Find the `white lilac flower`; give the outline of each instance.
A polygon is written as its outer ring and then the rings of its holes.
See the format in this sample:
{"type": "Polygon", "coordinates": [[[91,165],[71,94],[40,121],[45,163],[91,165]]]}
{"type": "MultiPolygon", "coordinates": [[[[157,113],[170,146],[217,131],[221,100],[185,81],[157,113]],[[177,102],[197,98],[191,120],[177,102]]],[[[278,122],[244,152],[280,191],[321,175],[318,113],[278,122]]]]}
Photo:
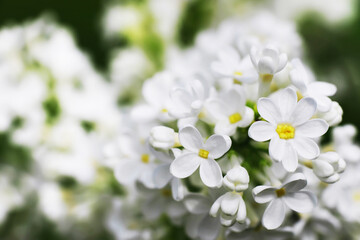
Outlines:
{"type": "Polygon", "coordinates": [[[171,153],[166,153],[158,151],[153,150],[152,153],[154,155],[156,159],[161,161],[161,162],[155,169],[153,173],[153,178],[154,184],[156,188],[164,188],[168,183],[169,185],[170,183],[172,196],[174,200],[178,201],[183,199],[186,191],[180,179],[173,176],[170,172],[170,166],[173,159],[177,157],[181,154],[181,150],[177,149],[173,148],[175,149],[172,149],[171,153]]]}
{"type": "Polygon", "coordinates": [[[171,128],[163,126],[156,126],[151,129],[149,137],[149,141],[152,146],[157,149],[164,149],[164,150],[172,148],[176,144],[178,144],[178,134],[171,128]]]}
{"type": "Polygon", "coordinates": [[[251,60],[254,66],[259,74],[262,81],[267,82],[272,81],[274,75],[284,69],[287,63],[287,55],[284,53],[280,53],[278,49],[274,46],[270,45],[268,45],[261,49],[261,50],[254,47],[251,50],[250,54],[251,60]]]}
{"type": "Polygon", "coordinates": [[[210,210],[210,216],[216,217],[220,210],[220,220],[223,226],[230,226],[234,224],[235,220],[240,223],[244,223],[246,219],[246,206],[244,201],[242,197],[242,192],[248,188],[249,176],[245,168],[238,166],[230,170],[224,178],[223,183],[228,188],[233,192],[228,192],[219,197],[213,204],[210,210]]]}
{"type": "Polygon", "coordinates": [[[254,118],[254,113],[252,109],[246,106],[246,99],[244,90],[241,88],[236,86],[236,87],[229,90],[225,92],[218,97],[209,99],[206,104],[206,108],[210,115],[216,120],[215,133],[219,134],[232,135],[236,132],[237,127],[246,127],[250,125],[254,118]]]}
{"type": "Polygon", "coordinates": [[[301,190],[307,185],[307,181],[305,177],[302,173],[295,173],[287,178],[282,185],[278,188],[273,187],[269,186],[258,186],[253,189],[253,197],[256,202],[261,204],[270,202],[265,211],[263,215],[262,222],[264,226],[268,229],[275,229],[279,227],[283,222],[286,214],[287,208],[289,208],[294,211],[302,213],[306,213],[312,211],[316,204],[316,199],[314,194],[310,192],[301,190]]]}
{"type": "Polygon", "coordinates": [[[346,162],[342,159],[338,153],[334,152],[327,152],[319,155],[319,157],[312,161],[313,169],[314,172],[317,177],[322,181],[328,183],[333,183],[339,180],[340,178],[339,172],[340,173],[341,173],[345,170],[346,164],[346,162]]]}
{"type": "Polygon", "coordinates": [[[310,72],[305,67],[299,59],[295,59],[291,61],[293,68],[290,72],[290,79],[293,85],[298,89],[300,94],[304,97],[312,97],[317,103],[317,110],[321,112],[328,112],[331,108],[332,102],[329,96],[333,96],[336,92],[337,89],[335,85],[325,82],[316,81],[310,72]]]}
{"type": "Polygon", "coordinates": [[[246,57],[241,59],[238,52],[234,48],[228,47],[218,53],[218,58],[219,60],[212,63],[211,68],[216,72],[222,76],[228,78],[234,79],[235,82],[244,83],[253,83],[257,81],[258,75],[251,62],[250,57],[246,57]]]}
{"type": "Polygon", "coordinates": [[[343,110],[339,104],[338,102],[334,101],[333,100],[329,111],[327,112],[318,112],[316,115],[320,118],[325,120],[329,125],[330,126],[335,126],[339,124],[342,120],[343,110]]]}
{"type": "Polygon", "coordinates": [[[194,124],[201,115],[201,112],[203,109],[205,101],[208,99],[210,89],[204,81],[196,80],[192,80],[187,83],[186,87],[179,87],[172,90],[170,94],[171,100],[169,103],[169,115],[181,120],[178,121],[179,127],[186,126],[181,122],[184,121],[190,124],[194,124]]]}
{"type": "Polygon", "coordinates": [[[170,167],[170,171],[176,178],[185,178],[191,175],[200,167],[200,177],[204,184],[209,187],[220,187],[222,180],[222,172],[220,166],[215,160],[224,155],[231,147],[231,140],[228,136],[216,134],[211,136],[204,142],[203,138],[198,130],[192,126],[186,126],[179,131],[179,138],[181,145],[186,149],[180,156],[176,157],[170,167]]]}
{"type": "Polygon", "coordinates": [[[356,128],[352,125],[348,124],[347,125],[341,126],[334,128],[333,133],[332,131],[332,136],[334,144],[334,150],[339,153],[342,158],[344,158],[345,161],[349,163],[356,163],[360,161],[360,147],[354,143],[354,137],[356,136],[357,132],[356,128]]]}
{"type": "Polygon", "coordinates": [[[298,157],[306,159],[315,159],[320,153],[319,147],[313,139],[322,136],[328,129],[328,125],[323,119],[310,119],[314,114],[316,110],[316,102],[311,98],[304,98],[297,102],[297,96],[294,90],[287,88],[274,93],[270,98],[262,98],[258,100],[257,108],[260,116],[267,121],[257,121],[249,128],[249,136],[256,141],[262,142],[270,139],[269,149],[269,153],[272,158],[277,161],[281,161],[285,169],[290,172],[294,172],[298,165],[298,157]]]}

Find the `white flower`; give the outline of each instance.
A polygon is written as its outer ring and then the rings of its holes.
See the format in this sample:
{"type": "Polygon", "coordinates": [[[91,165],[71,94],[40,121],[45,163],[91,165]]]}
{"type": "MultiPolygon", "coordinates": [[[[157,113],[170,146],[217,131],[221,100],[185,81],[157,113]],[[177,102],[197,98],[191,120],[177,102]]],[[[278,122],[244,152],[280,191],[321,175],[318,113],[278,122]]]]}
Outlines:
{"type": "Polygon", "coordinates": [[[186,151],[174,160],[170,167],[170,171],[176,178],[185,178],[193,174],[200,165],[200,177],[204,184],[209,187],[218,187],[221,185],[222,177],[222,172],[220,166],[214,159],[217,159],[224,155],[231,147],[231,139],[227,136],[215,134],[209,137],[205,143],[199,131],[194,126],[186,126],[179,131],[179,139],[181,144],[187,151],[186,151]]]}
{"type": "Polygon", "coordinates": [[[339,153],[342,158],[349,163],[355,163],[360,161],[360,148],[358,145],[354,144],[354,140],[353,140],[357,133],[357,132],[356,128],[352,125],[348,124],[346,125],[334,128],[333,132],[332,132],[334,144],[334,147],[335,151],[339,153]]]}
{"type": "Polygon", "coordinates": [[[272,95],[271,98],[263,98],[259,99],[257,106],[260,116],[269,122],[261,121],[256,122],[249,128],[249,136],[256,141],[262,142],[271,139],[269,147],[269,153],[272,158],[277,161],[281,161],[285,169],[290,172],[294,172],[298,165],[298,156],[305,159],[315,159],[320,153],[318,145],[312,138],[317,138],[324,134],[328,129],[328,124],[322,119],[310,119],[314,114],[316,110],[316,102],[311,98],[304,98],[297,102],[297,97],[295,91],[289,88],[287,88],[272,95]]]}
{"type": "Polygon", "coordinates": [[[153,179],[155,187],[158,188],[163,188],[168,184],[170,183],[172,196],[174,200],[178,201],[183,199],[185,194],[185,188],[181,182],[181,180],[173,176],[170,172],[170,166],[173,159],[181,154],[181,150],[177,149],[172,149],[171,155],[163,152],[157,151],[152,151],[152,153],[155,157],[156,159],[161,161],[161,164],[155,168],[153,175],[153,179]]]}
{"type": "Polygon", "coordinates": [[[291,62],[294,69],[290,71],[290,79],[292,83],[300,92],[302,96],[307,97],[312,97],[317,103],[317,110],[321,112],[328,112],[331,108],[332,102],[329,96],[333,96],[336,92],[336,86],[330,83],[324,82],[315,81],[308,71],[299,59],[295,59],[291,62]]]}
{"type": "Polygon", "coordinates": [[[342,120],[343,111],[341,107],[338,102],[334,101],[333,100],[329,111],[325,112],[318,112],[317,115],[320,118],[325,120],[329,125],[330,126],[334,126],[339,124],[342,120]]]}
{"type": "Polygon", "coordinates": [[[306,191],[299,191],[302,189],[308,184],[304,175],[300,173],[296,173],[292,175],[278,188],[267,186],[258,186],[253,189],[253,197],[256,202],[261,204],[265,203],[270,202],[265,211],[262,220],[263,225],[268,229],[275,229],[279,227],[283,222],[285,217],[287,207],[297,212],[304,213],[310,212],[315,207],[316,203],[316,199],[313,193],[306,191]]]}
{"type": "Polygon", "coordinates": [[[210,215],[216,217],[221,210],[220,219],[222,225],[227,226],[231,226],[235,221],[242,223],[246,220],[246,206],[244,201],[242,198],[242,192],[248,188],[249,176],[247,172],[244,168],[240,166],[236,166],[228,172],[226,176],[224,177],[223,184],[234,191],[228,192],[218,198],[213,204],[210,210],[210,215]]]}
{"type": "Polygon", "coordinates": [[[341,173],[345,170],[346,164],[346,162],[342,159],[338,153],[334,152],[327,152],[319,155],[319,157],[312,162],[313,168],[313,170],[316,176],[318,176],[320,180],[325,182],[328,183],[333,183],[339,180],[340,178],[339,172],[340,173],[341,173]]]}
{"type": "Polygon", "coordinates": [[[242,88],[238,87],[228,90],[230,91],[225,92],[217,98],[208,99],[210,100],[206,104],[206,109],[216,120],[215,133],[229,135],[233,135],[238,127],[246,127],[250,125],[254,118],[254,114],[253,110],[245,105],[246,103],[245,93],[242,88]]]}
{"type": "Polygon", "coordinates": [[[150,144],[155,148],[162,149],[168,149],[173,148],[177,140],[177,135],[173,129],[168,127],[162,126],[156,126],[151,129],[149,139],[150,144]]]}
{"type": "Polygon", "coordinates": [[[261,50],[260,50],[254,47],[251,50],[250,54],[251,60],[254,66],[257,70],[260,75],[260,77],[263,81],[267,82],[272,80],[274,75],[275,74],[279,72],[283,69],[284,69],[287,63],[287,55],[284,53],[280,53],[278,49],[274,46],[270,45],[268,45],[261,50]]]}
{"type": "Polygon", "coordinates": [[[212,63],[211,68],[216,72],[225,77],[230,78],[242,83],[253,83],[258,79],[258,75],[253,66],[249,57],[248,56],[242,59],[240,57],[238,53],[234,48],[229,47],[219,52],[218,56],[219,60],[212,63]]]}

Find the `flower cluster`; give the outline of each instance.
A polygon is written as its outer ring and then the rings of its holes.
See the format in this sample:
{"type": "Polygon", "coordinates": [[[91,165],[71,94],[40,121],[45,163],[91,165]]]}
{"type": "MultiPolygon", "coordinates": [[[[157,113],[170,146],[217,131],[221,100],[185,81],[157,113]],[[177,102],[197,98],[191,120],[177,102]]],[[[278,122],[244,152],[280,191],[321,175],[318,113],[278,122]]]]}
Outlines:
{"type": "MultiPolygon", "coordinates": [[[[359,168],[359,147],[352,142],[356,130],[351,126],[335,127],[342,121],[342,110],[338,103],[329,98],[336,93],[337,87],[330,83],[318,81],[301,57],[301,41],[291,23],[281,21],[267,13],[247,19],[225,21],[218,28],[205,31],[199,34],[194,47],[167,56],[165,69],[145,81],[142,88],[143,98],[124,114],[124,118],[129,119],[130,129],[124,129],[119,136],[105,147],[110,150],[107,158],[113,160],[116,179],[129,190],[121,205],[114,203],[117,214],[129,208],[138,208],[133,215],[125,218],[112,216],[123,228],[121,232],[117,231],[119,239],[157,239],[162,233],[152,229],[154,221],[165,218],[173,225],[184,228],[189,238],[202,240],[229,239],[285,239],[295,237],[304,238],[307,231],[312,236],[332,237],[349,236],[346,230],[340,231],[341,221],[359,224],[360,212],[347,210],[346,204],[359,204],[358,180],[341,181],[346,165],[352,165],[354,170],[359,168]],[[315,230],[317,221],[326,226],[332,226],[331,231],[315,230]],[[339,220],[333,214],[338,213],[344,216],[339,220]],[[325,137],[332,130],[333,138],[325,137]],[[266,28],[262,24],[267,22],[271,24],[266,28]],[[276,26],[277,31],[267,31],[276,26]],[[339,189],[347,193],[338,194],[339,189]],[[353,197],[348,198],[350,191],[353,197]]],[[[344,177],[349,176],[346,170],[344,177]]],[[[114,224],[111,229],[116,230],[114,224]]]]}

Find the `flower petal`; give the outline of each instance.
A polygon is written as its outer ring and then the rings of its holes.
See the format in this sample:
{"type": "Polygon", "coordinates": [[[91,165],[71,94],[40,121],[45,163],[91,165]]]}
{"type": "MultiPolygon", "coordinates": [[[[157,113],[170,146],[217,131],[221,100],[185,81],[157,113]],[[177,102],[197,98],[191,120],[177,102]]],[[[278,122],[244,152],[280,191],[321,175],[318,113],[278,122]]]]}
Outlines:
{"type": "Polygon", "coordinates": [[[261,203],[266,203],[276,198],[276,193],[275,195],[276,188],[269,186],[258,186],[254,188],[252,192],[254,200],[258,203],[263,204],[261,203]]]}
{"type": "Polygon", "coordinates": [[[139,164],[137,161],[131,160],[126,159],[119,162],[118,166],[116,166],[115,171],[114,173],[116,178],[121,184],[125,184],[125,185],[133,182],[138,178],[139,172],[137,171],[139,166],[139,164]]]}
{"type": "Polygon", "coordinates": [[[201,160],[201,159],[197,154],[193,153],[185,153],[176,158],[171,164],[170,166],[170,170],[171,174],[178,178],[185,178],[191,175],[199,167],[201,160]]]}
{"type": "Polygon", "coordinates": [[[294,148],[290,142],[286,140],[284,154],[282,157],[281,161],[284,168],[289,172],[293,172],[297,169],[298,165],[298,156],[294,148]]]}
{"type": "Polygon", "coordinates": [[[224,197],[221,202],[221,209],[224,214],[234,216],[237,212],[240,201],[241,196],[237,194],[232,192],[229,192],[225,194],[224,197]]]}
{"type": "Polygon", "coordinates": [[[337,89],[335,85],[327,82],[316,81],[309,84],[309,92],[312,93],[319,95],[329,96],[333,96],[336,93],[337,89]]]}
{"type": "Polygon", "coordinates": [[[301,173],[295,173],[291,175],[284,181],[282,187],[285,188],[286,192],[296,192],[302,189],[307,185],[307,181],[305,175],[301,173]]]}
{"type": "Polygon", "coordinates": [[[314,114],[317,108],[317,106],[316,102],[313,98],[307,97],[305,97],[298,102],[295,108],[290,117],[290,121],[293,125],[295,127],[300,125],[304,123],[310,119],[314,114]]]}
{"type": "Polygon", "coordinates": [[[171,174],[169,169],[170,167],[170,163],[164,163],[166,164],[162,164],[157,167],[156,168],[154,172],[153,177],[154,184],[156,188],[163,188],[170,180],[173,176],[171,174]]]}
{"type": "Polygon", "coordinates": [[[285,205],[282,200],[281,198],[277,198],[272,201],[271,202],[266,209],[263,215],[262,222],[265,228],[269,229],[270,230],[278,228],[283,222],[285,217],[285,205]]]}
{"type": "Polygon", "coordinates": [[[203,139],[199,131],[194,127],[190,125],[182,128],[179,132],[179,140],[183,147],[186,149],[196,153],[203,147],[203,139]]]}
{"type": "Polygon", "coordinates": [[[326,121],[325,121],[321,119],[312,119],[298,126],[295,133],[298,135],[300,134],[300,135],[311,138],[316,138],[321,136],[326,133],[329,127],[329,126],[326,121]]]}
{"type": "Polygon", "coordinates": [[[221,196],[217,199],[216,200],[212,205],[210,209],[209,213],[212,217],[216,217],[220,209],[221,203],[223,199],[226,196],[224,195],[221,196]]]}
{"type": "Polygon", "coordinates": [[[210,199],[200,194],[191,193],[187,195],[186,196],[183,202],[188,211],[193,214],[203,214],[209,212],[210,207],[211,209],[211,204],[210,199]]]}
{"type": "Polygon", "coordinates": [[[209,151],[209,158],[217,159],[224,155],[230,148],[231,146],[231,138],[225,135],[213,134],[215,135],[210,136],[208,140],[205,142],[204,147],[205,150],[209,151]]]}
{"type": "Polygon", "coordinates": [[[311,139],[306,137],[296,136],[292,144],[296,150],[296,151],[299,155],[300,156],[305,159],[313,159],[319,156],[320,152],[319,148],[317,144],[314,140],[311,139]]]}
{"type": "Polygon", "coordinates": [[[282,158],[285,153],[286,149],[286,140],[282,139],[279,138],[278,134],[274,134],[273,139],[272,137],[269,146],[269,153],[272,159],[276,160],[277,161],[281,161],[282,158]]]}
{"type": "Polygon", "coordinates": [[[269,122],[276,125],[277,123],[281,121],[281,116],[280,112],[278,108],[275,104],[274,101],[268,98],[261,98],[258,100],[257,107],[258,111],[262,118],[263,118],[269,122]]]}
{"type": "Polygon", "coordinates": [[[296,93],[293,89],[289,88],[287,88],[278,91],[271,95],[270,97],[276,106],[277,106],[281,113],[281,117],[282,121],[287,121],[294,110],[297,104],[297,97],[296,93]]]}
{"type": "Polygon", "coordinates": [[[244,201],[241,196],[240,199],[237,215],[236,217],[236,221],[240,222],[244,222],[246,219],[247,212],[246,210],[246,206],[244,201]]]}
{"type": "Polygon", "coordinates": [[[241,120],[236,124],[240,127],[246,127],[250,125],[254,119],[254,112],[251,108],[247,107],[246,106],[244,111],[242,120],[241,120]]]}
{"type": "Polygon", "coordinates": [[[205,106],[210,115],[215,119],[219,120],[220,119],[225,118],[230,114],[232,114],[228,106],[222,100],[215,98],[217,99],[210,99],[206,102],[205,106]]]}
{"type": "Polygon", "coordinates": [[[210,159],[201,159],[200,170],[200,175],[201,179],[206,186],[211,187],[217,187],[221,186],[222,182],[222,172],[220,167],[216,161],[212,159],[208,158],[210,159]]]}
{"type": "Polygon", "coordinates": [[[276,132],[275,131],[275,127],[271,124],[267,122],[263,121],[257,121],[250,126],[248,133],[250,138],[254,139],[256,141],[261,142],[266,141],[272,138],[276,132]]]}
{"type": "Polygon", "coordinates": [[[214,218],[209,215],[207,215],[202,221],[199,226],[199,238],[202,240],[207,240],[216,239],[219,233],[221,225],[219,219],[220,218],[214,218]]]}
{"type": "Polygon", "coordinates": [[[303,213],[307,213],[312,211],[316,205],[316,199],[313,193],[306,191],[302,191],[298,192],[295,192],[287,194],[283,197],[284,203],[291,209],[297,212],[303,213]]]}
{"type": "Polygon", "coordinates": [[[171,181],[171,188],[172,196],[175,201],[179,201],[183,199],[184,198],[185,188],[182,184],[180,179],[177,178],[173,178],[171,181]]]}

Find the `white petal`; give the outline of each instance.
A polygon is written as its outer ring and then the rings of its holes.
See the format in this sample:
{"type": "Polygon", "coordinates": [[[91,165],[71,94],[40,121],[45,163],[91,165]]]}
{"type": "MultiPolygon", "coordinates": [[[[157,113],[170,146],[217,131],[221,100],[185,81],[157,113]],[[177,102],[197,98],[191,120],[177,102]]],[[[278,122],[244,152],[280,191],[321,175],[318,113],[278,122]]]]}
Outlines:
{"type": "Polygon", "coordinates": [[[288,60],[287,55],[285,53],[281,53],[283,54],[280,54],[279,58],[278,67],[276,70],[276,72],[278,72],[285,68],[286,65],[288,60]]]}
{"type": "Polygon", "coordinates": [[[294,148],[290,142],[286,140],[284,153],[281,160],[283,167],[289,172],[293,172],[297,169],[298,165],[298,156],[294,148]]]}
{"type": "Polygon", "coordinates": [[[291,175],[284,181],[284,182],[282,186],[285,188],[286,192],[296,192],[302,189],[307,185],[307,181],[305,175],[301,173],[295,173],[291,175]]]}
{"type": "Polygon", "coordinates": [[[226,196],[224,195],[223,195],[219,197],[212,205],[210,209],[209,213],[212,217],[216,217],[220,209],[221,203],[223,199],[226,196]]]}
{"type": "Polygon", "coordinates": [[[222,62],[216,61],[211,64],[211,67],[213,71],[225,76],[231,76],[232,72],[231,72],[230,68],[226,67],[222,62]]]}
{"type": "Polygon", "coordinates": [[[290,121],[293,125],[295,127],[300,125],[309,120],[314,114],[317,108],[317,106],[316,101],[312,98],[307,97],[302,99],[297,103],[297,104],[292,114],[291,113],[290,121]]]}
{"type": "Polygon", "coordinates": [[[314,140],[311,139],[306,137],[296,136],[293,142],[292,143],[296,151],[299,155],[300,156],[305,159],[313,159],[319,156],[320,152],[319,148],[317,144],[314,140]]]}
{"type": "Polygon", "coordinates": [[[280,112],[278,108],[272,100],[268,98],[261,98],[258,100],[257,107],[258,111],[262,118],[263,118],[271,123],[276,125],[277,123],[281,121],[281,116],[280,112]]]}
{"type": "Polygon", "coordinates": [[[287,194],[283,197],[284,203],[291,209],[297,212],[303,213],[307,213],[312,211],[316,205],[316,199],[313,193],[306,191],[299,191],[301,192],[296,192],[287,194]]]}
{"type": "Polygon", "coordinates": [[[220,187],[222,183],[222,172],[220,167],[218,163],[214,160],[209,158],[210,159],[202,159],[200,166],[200,175],[201,179],[206,186],[211,187],[220,187]]]}
{"type": "Polygon", "coordinates": [[[316,81],[309,84],[309,90],[312,94],[313,93],[320,95],[328,96],[332,96],[336,93],[337,89],[335,85],[327,82],[316,81]]]}
{"type": "Polygon", "coordinates": [[[193,214],[203,214],[209,212],[211,205],[210,199],[202,195],[198,194],[188,194],[184,199],[184,204],[188,211],[193,214]]]}
{"type": "Polygon", "coordinates": [[[179,132],[179,140],[183,147],[186,149],[196,153],[203,147],[203,139],[199,131],[194,127],[189,125],[190,126],[183,127],[179,132]]]}
{"type": "Polygon", "coordinates": [[[235,134],[237,127],[238,127],[237,124],[231,124],[228,119],[229,118],[224,118],[224,119],[217,122],[214,131],[217,134],[219,134],[231,136],[234,134],[235,134]]]}
{"type": "Polygon", "coordinates": [[[185,188],[182,184],[180,179],[174,177],[171,181],[171,188],[172,196],[175,201],[179,201],[183,199],[184,197],[185,192],[185,188]]]}
{"type": "Polygon", "coordinates": [[[277,161],[281,161],[286,150],[286,140],[282,139],[279,138],[278,134],[274,134],[274,136],[271,140],[269,146],[269,153],[272,159],[273,159],[277,161]]]}
{"type": "Polygon", "coordinates": [[[193,153],[184,153],[178,157],[172,162],[170,166],[170,170],[171,174],[178,178],[185,178],[191,175],[199,167],[201,160],[201,159],[197,154],[193,153]]]}
{"type": "Polygon", "coordinates": [[[247,212],[246,211],[246,206],[244,201],[240,196],[240,200],[237,214],[236,219],[236,221],[240,222],[244,222],[246,219],[247,212]]]}
{"type": "Polygon", "coordinates": [[[278,228],[283,222],[285,217],[285,206],[281,198],[277,198],[272,201],[271,202],[266,209],[263,215],[262,222],[265,228],[269,229],[270,230],[278,228]]]}
{"type": "Polygon", "coordinates": [[[215,135],[210,136],[208,140],[205,142],[204,147],[205,150],[209,151],[209,158],[217,159],[224,155],[230,148],[231,146],[231,138],[225,135],[213,134],[215,135]]]}
{"type": "Polygon", "coordinates": [[[297,127],[296,128],[295,134],[300,135],[311,138],[316,138],[321,136],[326,133],[329,127],[329,125],[324,120],[320,119],[312,119],[302,124],[297,127]]]}
{"type": "Polygon", "coordinates": [[[138,171],[139,162],[132,160],[121,160],[118,165],[115,169],[115,173],[114,173],[117,180],[122,184],[128,184],[134,182],[138,177],[139,172],[138,171]]]}
{"type": "Polygon", "coordinates": [[[222,100],[218,99],[209,99],[211,100],[207,101],[205,106],[207,110],[213,118],[218,119],[225,118],[230,114],[232,114],[228,108],[229,108],[222,100]]]}
{"type": "Polygon", "coordinates": [[[317,95],[312,95],[312,96],[315,100],[317,103],[317,110],[320,112],[328,112],[331,108],[332,104],[332,100],[329,97],[317,95]]]}
{"type": "Polygon", "coordinates": [[[334,168],[332,165],[325,161],[319,160],[314,160],[313,163],[313,170],[315,174],[319,177],[324,178],[328,177],[334,174],[335,172],[334,168]]]}
{"type": "Polygon", "coordinates": [[[215,240],[217,237],[219,233],[221,225],[218,218],[214,218],[209,215],[207,215],[202,221],[200,224],[199,229],[199,236],[201,240],[215,240]]]}
{"type": "Polygon", "coordinates": [[[268,186],[258,186],[254,188],[252,192],[254,199],[256,202],[262,204],[262,203],[266,203],[276,198],[276,196],[275,192],[276,188],[268,186]]]}
{"type": "Polygon", "coordinates": [[[169,169],[170,167],[170,163],[164,163],[166,164],[162,164],[156,168],[153,175],[155,187],[159,188],[163,188],[170,180],[173,176],[171,174],[169,169]]]}
{"type": "Polygon", "coordinates": [[[261,142],[266,141],[272,138],[276,132],[275,131],[275,127],[271,124],[267,122],[263,121],[257,121],[250,126],[249,131],[248,133],[250,138],[254,139],[256,141],[261,142]]]}
{"type": "Polygon", "coordinates": [[[241,196],[235,193],[229,192],[225,194],[224,197],[221,202],[221,209],[224,214],[234,216],[237,212],[240,201],[241,196]]]}
{"type": "Polygon", "coordinates": [[[198,234],[199,226],[202,221],[204,217],[203,215],[188,215],[188,216],[185,220],[185,228],[186,234],[190,237],[194,239],[198,237],[198,234]]]}
{"type": "Polygon", "coordinates": [[[274,74],[276,69],[276,67],[274,62],[272,58],[266,56],[259,59],[258,65],[259,73],[264,74],[274,74]]]}
{"type": "Polygon", "coordinates": [[[240,120],[237,124],[238,126],[244,128],[242,127],[246,127],[248,126],[253,122],[254,118],[254,112],[251,108],[247,107],[245,107],[245,110],[242,117],[243,117],[242,120],[240,120]]]}
{"type": "Polygon", "coordinates": [[[296,93],[293,89],[289,88],[285,88],[285,89],[280,90],[271,95],[270,97],[281,113],[281,117],[282,121],[287,121],[292,113],[296,107],[297,103],[297,97],[296,93]]]}
{"type": "Polygon", "coordinates": [[[142,210],[146,219],[150,220],[154,220],[157,219],[164,210],[164,206],[166,203],[166,199],[164,198],[159,198],[155,197],[146,201],[142,208],[142,210]]]}

